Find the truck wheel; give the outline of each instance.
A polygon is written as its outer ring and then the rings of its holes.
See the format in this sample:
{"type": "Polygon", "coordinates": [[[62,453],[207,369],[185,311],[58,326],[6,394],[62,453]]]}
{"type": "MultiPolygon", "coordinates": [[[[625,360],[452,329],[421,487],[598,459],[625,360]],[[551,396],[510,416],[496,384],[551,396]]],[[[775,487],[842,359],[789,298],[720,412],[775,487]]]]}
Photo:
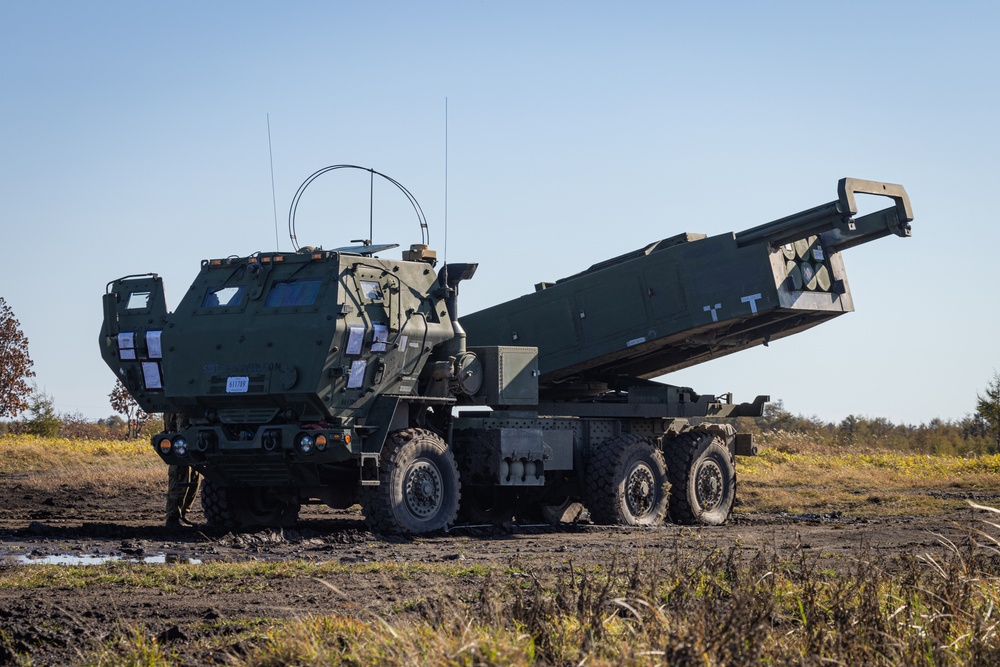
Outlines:
{"type": "Polygon", "coordinates": [[[734,504],[736,483],[735,468],[730,451],[719,437],[709,432],[691,431],[678,436],[664,447],[671,485],[670,516],[675,523],[690,525],[719,525],[726,522],[734,504]]]}
{"type": "Polygon", "coordinates": [[[297,522],[300,505],[297,495],[294,491],[285,491],[272,487],[235,487],[228,490],[229,503],[232,513],[241,528],[262,527],[291,527],[297,522]]]}
{"type": "Polygon", "coordinates": [[[216,485],[208,479],[204,479],[201,488],[201,502],[204,516],[208,524],[213,528],[221,530],[237,530],[239,526],[229,506],[227,488],[216,485]]]}
{"type": "Polygon", "coordinates": [[[296,524],[300,507],[298,500],[292,493],[282,493],[277,489],[269,487],[228,487],[218,486],[205,479],[202,488],[202,507],[207,523],[214,528],[226,530],[238,530],[259,527],[286,527],[296,524]]]}
{"type": "Polygon", "coordinates": [[[586,505],[594,522],[600,524],[619,524],[637,526],[654,526],[662,524],[666,516],[669,497],[665,487],[667,480],[667,467],[661,452],[638,436],[625,434],[612,441],[599,445],[594,452],[586,470],[587,484],[586,505]]]}
{"type": "Polygon", "coordinates": [[[384,450],[379,475],[380,484],[376,487],[363,487],[362,496],[366,521],[373,530],[388,533],[421,533],[441,529],[455,521],[460,498],[458,470],[452,453],[444,441],[431,431],[423,429],[406,429],[390,434],[384,450]]]}

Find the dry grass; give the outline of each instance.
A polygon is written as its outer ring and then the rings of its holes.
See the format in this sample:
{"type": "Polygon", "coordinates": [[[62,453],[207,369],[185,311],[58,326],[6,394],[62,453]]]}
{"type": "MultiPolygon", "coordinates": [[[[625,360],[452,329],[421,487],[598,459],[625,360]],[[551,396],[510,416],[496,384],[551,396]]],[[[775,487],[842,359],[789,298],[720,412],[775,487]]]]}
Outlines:
{"type": "Polygon", "coordinates": [[[165,476],[165,466],[146,440],[73,440],[23,435],[0,435],[0,474],[16,477],[19,484],[30,489],[51,490],[68,487],[94,493],[99,496],[120,493],[123,488],[138,488],[156,491],[163,487],[165,476]]]}
{"type": "MultiPolygon", "coordinates": [[[[464,596],[444,585],[433,600],[423,600],[409,611],[385,616],[354,607],[290,621],[247,619],[237,631],[241,647],[238,655],[207,638],[200,647],[200,656],[225,654],[225,663],[244,667],[374,665],[700,665],[802,664],[897,665],[975,665],[1000,663],[1000,581],[995,540],[984,534],[984,546],[947,547],[942,557],[903,555],[890,560],[859,550],[853,570],[839,575],[822,571],[801,551],[782,556],[769,549],[749,553],[736,547],[685,560],[668,545],[602,568],[576,568],[535,571],[494,568],[476,593],[464,596]]],[[[178,665],[190,662],[172,654],[139,628],[129,630],[106,644],[87,664],[99,665],[178,665]]]]}
{"type": "Polygon", "coordinates": [[[915,454],[869,448],[834,448],[818,446],[795,434],[776,434],[757,457],[740,458],[738,464],[740,512],[826,513],[836,511],[859,517],[895,515],[931,516],[962,507],[965,498],[1000,498],[1000,455],[970,457],[915,454]]]}

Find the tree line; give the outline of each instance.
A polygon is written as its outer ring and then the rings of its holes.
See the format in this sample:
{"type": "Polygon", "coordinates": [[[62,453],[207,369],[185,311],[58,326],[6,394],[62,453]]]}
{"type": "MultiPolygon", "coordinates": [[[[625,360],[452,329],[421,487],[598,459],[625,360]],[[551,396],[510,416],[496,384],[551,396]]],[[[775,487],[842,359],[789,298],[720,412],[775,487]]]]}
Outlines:
{"type": "Polygon", "coordinates": [[[850,415],[837,422],[825,422],[816,417],[806,417],[790,413],[780,400],[767,404],[761,417],[735,419],[735,425],[739,431],[753,433],[765,445],[777,435],[786,433],[799,434],[814,444],[836,447],[870,447],[942,455],[971,455],[1000,453],[1000,376],[996,372],[985,393],[979,395],[975,411],[957,420],[944,420],[936,418],[918,425],[897,424],[883,417],[850,415]]]}

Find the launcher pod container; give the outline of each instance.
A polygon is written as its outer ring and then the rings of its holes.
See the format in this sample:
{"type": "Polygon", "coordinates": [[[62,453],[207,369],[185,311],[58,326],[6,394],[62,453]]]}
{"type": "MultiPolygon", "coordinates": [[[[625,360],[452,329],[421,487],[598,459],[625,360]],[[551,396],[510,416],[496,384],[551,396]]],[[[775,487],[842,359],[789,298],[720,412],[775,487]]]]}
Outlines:
{"type": "Polygon", "coordinates": [[[912,211],[902,186],[854,179],[841,179],[837,201],[744,231],[714,236],[684,234],[664,239],[483,311],[458,317],[459,284],[473,278],[477,264],[438,264],[419,205],[402,185],[377,171],[351,165],[337,165],[314,172],[297,191],[288,218],[293,251],[206,260],[175,311],[167,313],[161,279],[155,274],[123,277],[108,284],[100,344],[105,361],[145,411],[177,414],[151,444],[166,463],[191,465],[205,476],[201,499],[208,523],[226,529],[293,524],[302,503],[323,503],[338,509],[361,503],[369,526],[380,532],[422,533],[461,522],[573,521],[587,511],[596,523],[636,525],[725,523],[736,495],[735,457],[757,453],[752,437],[717,419],[761,415],[767,395],[746,403],[653,381],[652,377],[794,334],[853,309],[841,251],[887,235],[909,236],[912,211]],[[421,240],[393,260],[378,257],[397,245],[375,245],[368,239],[334,250],[296,246],[295,213],[299,199],[316,177],[340,169],[361,169],[392,183],[409,199],[420,222],[421,240]],[[857,218],[856,193],[888,196],[893,206],[857,218]]]}

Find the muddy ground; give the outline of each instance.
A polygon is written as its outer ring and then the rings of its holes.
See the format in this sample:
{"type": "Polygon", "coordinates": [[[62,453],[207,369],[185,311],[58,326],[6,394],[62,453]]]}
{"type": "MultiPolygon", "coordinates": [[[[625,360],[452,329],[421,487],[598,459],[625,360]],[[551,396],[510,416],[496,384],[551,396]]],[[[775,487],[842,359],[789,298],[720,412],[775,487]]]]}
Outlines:
{"type": "MultiPolygon", "coordinates": [[[[27,656],[36,664],[75,664],[121,630],[141,628],[176,650],[188,664],[221,663],[245,650],[244,640],[225,641],[226,619],[293,618],[333,612],[390,615],[442,594],[473,600],[483,585],[483,578],[419,572],[403,578],[367,568],[349,568],[325,577],[326,584],[308,575],[213,587],[184,587],[174,592],[113,582],[79,588],[55,585],[36,589],[9,588],[2,584],[20,570],[45,562],[87,563],[113,559],[150,562],[164,568],[215,561],[259,561],[294,559],[345,564],[372,563],[444,563],[500,566],[496,572],[559,573],[569,567],[626,560],[640,553],[683,554],[696,558],[712,549],[737,546],[746,553],[773,549],[783,556],[807,552],[825,568],[847,570],[859,555],[939,552],[942,537],[960,543],[979,519],[971,510],[952,511],[940,517],[892,517],[859,519],[840,515],[767,515],[738,512],[728,526],[695,529],[671,526],[653,530],[613,528],[581,524],[566,526],[456,527],[445,534],[407,538],[375,535],[365,529],[360,513],[307,506],[297,527],[283,531],[220,535],[197,526],[169,529],[162,526],[162,493],[132,489],[115,497],[97,497],[84,489],[62,488],[50,492],[20,483],[16,476],[0,477],[0,664],[16,664],[27,656]]],[[[202,520],[198,503],[190,517],[196,524],[202,520]]]]}

